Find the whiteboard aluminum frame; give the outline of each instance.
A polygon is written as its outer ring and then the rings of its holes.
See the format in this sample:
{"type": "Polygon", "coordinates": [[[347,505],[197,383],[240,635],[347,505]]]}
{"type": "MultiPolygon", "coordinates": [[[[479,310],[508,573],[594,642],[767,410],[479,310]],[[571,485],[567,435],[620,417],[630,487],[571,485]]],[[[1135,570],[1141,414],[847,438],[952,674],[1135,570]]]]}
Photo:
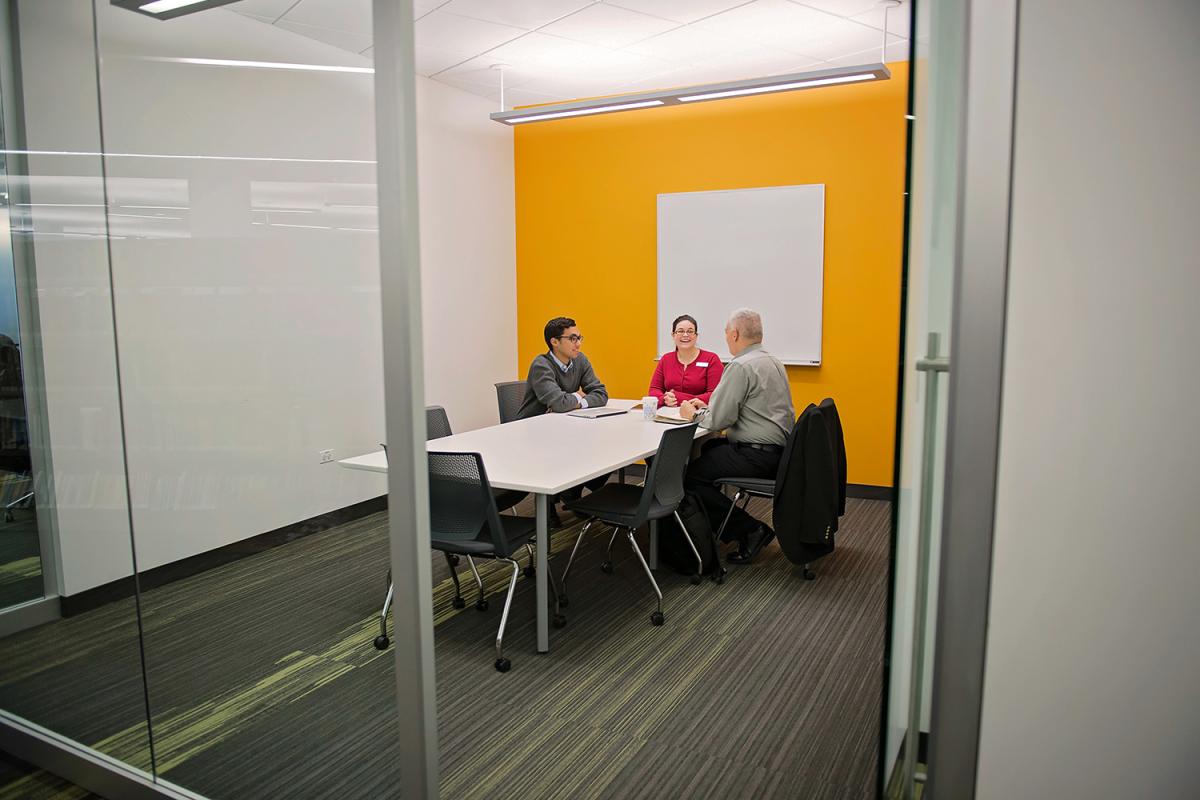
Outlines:
{"type": "MultiPolygon", "coordinates": [[[[825,231],[826,183],[810,183],[769,186],[719,189],[684,192],[663,192],[655,195],[656,223],[655,229],[656,243],[656,288],[655,361],[659,360],[663,351],[657,338],[669,319],[664,319],[662,303],[662,243],[659,228],[660,203],[663,197],[683,195],[695,195],[774,191],[806,187],[821,187],[822,202],[820,211],[821,247],[820,291],[821,321],[817,331],[818,359],[798,359],[782,356],[771,348],[769,339],[765,339],[765,347],[786,366],[807,367],[820,367],[823,363],[825,243],[825,231]]],[[[722,362],[727,365],[733,356],[726,354],[720,356],[722,362]]],[[[731,306],[727,312],[732,312],[736,306],[731,306]]],[[[763,309],[753,308],[760,313],[763,309]]]]}

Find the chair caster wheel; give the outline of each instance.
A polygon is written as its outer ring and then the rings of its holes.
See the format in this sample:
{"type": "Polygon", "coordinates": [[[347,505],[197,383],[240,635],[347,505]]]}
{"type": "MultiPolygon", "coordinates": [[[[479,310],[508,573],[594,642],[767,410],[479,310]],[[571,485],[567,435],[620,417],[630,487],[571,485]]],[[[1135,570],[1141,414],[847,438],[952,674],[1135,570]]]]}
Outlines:
{"type": "Polygon", "coordinates": [[[465,606],[465,602],[463,598],[459,597],[454,597],[452,600],[452,606],[456,609],[463,609],[465,606]]]}
{"type": "Polygon", "coordinates": [[[816,576],[814,572],[806,568],[803,571],[803,578],[808,581],[814,580],[816,576]]]}
{"type": "Polygon", "coordinates": [[[378,650],[385,650],[389,645],[389,638],[383,634],[374,639],[374,647],[378,650]]]}
{"type": "Polygon", "coordinates": [[[450,554],[447,559],[449,564],[454,567],[458,566],[460,562],[459,556],[452,554],[450,554]]]}
{"type": "Polygon", "coordinates": [[[503,673],[508,672],[511,668],[511,663],[509,659],[505,658],[498,658],[494,664],[495,669],[499,672],[503,673]]]}
{"type": "Polygon", "coordinates": [[[526,566],[528,567],[523,568],[522,573],[526,578],[530,579],[534,579],[536,576],[536,569],[533,567],[526,566]]]}
{"type": "Polygon", "coordinates": [[[564,594],[560,596],[559,603],[560,607],[567,607],[569,604],[569,598],[564,594]]]}
{"type": "Polygon", "coordinates": [[[702,579],[700,575],[693,575],[690,579],[690,583],[693,585],[698,585],[701,583],[702,579]]]}
{"type": "Polygon", "coordinates": [[[612,574],[614,570],[613,565],[611,561],[606,561],[601,564],[601,569],[604,573],[608,574],[612,574]]]}
{"type": "Polygon", "coordinates": [[[487,611],[489,607],[489,603],[486,599],[482,599],[476,602],[475,607],[479,612],[487,611]]]}
{"type": "Polygon", "coordinates": [[[661,611],[656,611],[652,613],[650,618],[653,625],[660,626],[664,624],[664,616],[661,611]]]}
{"type": "Polygon", "coordinates": [[[560,629],[566,626],[567,622],[567,618],[561,614],[555,614],[552,621],[554,627],[560,629]]]}
{"type": "Polygon", "coordinates": [[[4,514],[4,520],[7,524],[13,522],[14,518],[13,514],[11,510],[6,510],[4,514]]]}

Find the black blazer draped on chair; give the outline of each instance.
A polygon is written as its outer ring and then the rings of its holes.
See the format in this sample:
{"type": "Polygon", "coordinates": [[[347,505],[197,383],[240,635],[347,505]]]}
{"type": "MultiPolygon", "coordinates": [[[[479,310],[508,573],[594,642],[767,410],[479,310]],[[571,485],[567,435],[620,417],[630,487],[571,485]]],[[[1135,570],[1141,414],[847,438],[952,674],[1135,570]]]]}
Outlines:
{"type": "Polygon", "coordinates": [[[817,406],[810,404],[801,415],[783,453],[775,498],[773,519],[780,546],[789,561],[800,565],[833,551],[839,508],[839,481],[828,420],[817,406]]]}

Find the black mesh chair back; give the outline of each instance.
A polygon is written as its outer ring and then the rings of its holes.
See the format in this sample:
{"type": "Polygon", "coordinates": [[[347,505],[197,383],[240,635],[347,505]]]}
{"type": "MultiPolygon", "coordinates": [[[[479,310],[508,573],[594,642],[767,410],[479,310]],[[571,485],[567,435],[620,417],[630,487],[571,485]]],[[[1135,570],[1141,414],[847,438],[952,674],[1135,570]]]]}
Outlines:
{"type": "Polygon", "coordinates": [[[500,423],[507,423],[517,419],[517,415],[523,403],[527,385],[527,381],[511,381],[495,384],[496,389],[500,423]]]}
{"type": "Polygon", "coordinates": [[[447,414],[444,408],[440,406],[427,406],[425,410],[426,412],[426,440],[428,441],[446,437],[452,435],[452,431],[447,414]]]}
{"type": "Polygon", "coordinates": [[[684,497],[684,474],[690,455],[696,429],[696,423],[668,427],[663,433],[658,450],[647,474],[638,510],[639,525],[647,519],[652,499],[673,509],[684,497]]]}
{"type": "Polygon", "coordinates": [[[497,556],[507,557],[510,552],[480,453],[429,452],[428,457],[431,538],[438,541],[455,542],[479,541],[481,532],[488,530],[497,556]]]}

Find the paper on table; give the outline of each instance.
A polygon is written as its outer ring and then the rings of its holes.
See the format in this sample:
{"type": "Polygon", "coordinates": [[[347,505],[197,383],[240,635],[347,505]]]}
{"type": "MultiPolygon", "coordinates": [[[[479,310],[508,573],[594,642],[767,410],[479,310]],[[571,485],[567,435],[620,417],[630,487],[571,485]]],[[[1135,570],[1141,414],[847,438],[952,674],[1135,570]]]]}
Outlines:
{"type": "Polygon", "coordinates": [[[658,409],[655,416],[655,421],[670,424],[685,424],[691,421],[682,418],[679,407],[666,407],[658,409]]]}

